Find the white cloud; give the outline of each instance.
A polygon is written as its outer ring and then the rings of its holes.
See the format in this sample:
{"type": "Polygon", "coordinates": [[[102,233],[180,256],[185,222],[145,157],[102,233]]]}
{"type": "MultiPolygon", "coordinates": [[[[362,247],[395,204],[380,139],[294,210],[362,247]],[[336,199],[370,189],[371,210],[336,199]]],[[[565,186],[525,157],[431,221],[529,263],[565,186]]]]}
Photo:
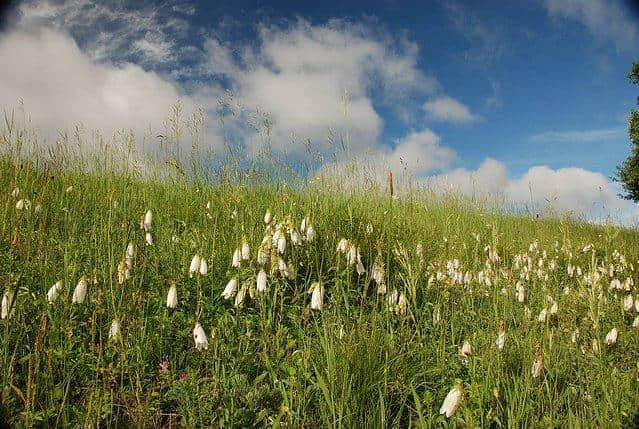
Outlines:
{"type": "Polygon", "coordinates": [[[548,131],[530,136],[529,140],[538,143],[563,142],[596,142],[610,140],[626,139],[626,130],[622,128],[616,127],[612,128],[585,130],[559,131],[548,131]]]}
{"type": "Polygon", "coordinates": [[[466,123],[475,121],[479,118],[472,114],[466,105],[448,96],[441,96],[426,102],[423,106],[424,110],[434,119],[441,121],[447,121],[457,123],[466,123]]]}
{"type": "Polygon", "coordinates": [[[453,162],[456,157],[456,153],[450,148],[440,145],[440,138],[430,130],[426,129],[419,132],[413,132],[398,141],[393,150],[386,155],[388,162],[388,166],[396,173],[403,170],[407,170],[415,177],[421,177],[436,170],[440,170],[446,168],[453,162]]]}
{"type": "Polygon", "coordinates": [[[629,16],[631,11],[626,10],[622,2],[618,0],[545,0],[544,5],[549,15],[553,17],[567,18],[578,21],[585,25],[594,36],[606,38],[615,42],[619,49],[635,49],[639,43],[639,24],[629,16]]]}
{"type": "Polygon", "coordinates": [[[425,187],[438,192],[447,191],[459,192],[464,195],[488,195],[499,201],[536,211],[553,211],[557,213],[571,213],[575,215],[586,215],[589,219],[600,221],[610,218],[619,222],[628,223],[637,211],[637,206],[618,197],[619,186],[608,179],[602,174],[575,167],[562,168],[554,170],[546,166],[533,166],[518,179],[510,178],[506,166],[500,162],[488,157],[475,172],[460,168],[444,174],[429,177],[424,180],[425,187]]]}

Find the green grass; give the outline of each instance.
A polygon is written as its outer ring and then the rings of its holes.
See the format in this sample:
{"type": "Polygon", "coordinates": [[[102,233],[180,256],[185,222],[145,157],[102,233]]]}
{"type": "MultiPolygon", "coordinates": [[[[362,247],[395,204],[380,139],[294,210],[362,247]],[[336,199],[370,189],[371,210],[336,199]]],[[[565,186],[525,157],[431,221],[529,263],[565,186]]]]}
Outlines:
{"type": "Polygon", "coordinates": [[[393,201],[381,192],[347,192],[319,183],[303,186],[216,183],[146,180],[124,173],[88,172],[1,160],[0,166],[0,290],[16,291],[13,316],[0,321],[1,418],[11,426],[163,427],[447,427],[628,427],[638,420],[639,330],[631,326],[637,312],[624,312],[622,302],[627,293],[608,290],[611,279],[638,281],[639,236],[636,231],[564,220],[509,216],[468,200],[411,192],[393,201]],[[307,214],[316,231],[315,240],[294,247],[288,239],[285,259],[296,267],[293,279],[270,273],[266,293],[245,300],[239,309],[219,296],[230,278],[253,282],[259,269],[255,255],[265,233],[264,214],[268,208],[279,221],[289,217],[296,230],[307,214]],[[369,276],[375,258],[384,262],[388,293],[396,289],[408,299],[405,313],[391,311],[369,276]],[[335,249],[342,236],[358,244],[367,274],[360,276],[335,249]],[[439,414],[440,404],[457,379],[464,384],[464,400],[450,420],[439,414]],[[516,301],[515,286],[523,270],[515,265],[516,254],[531,257],[526,303],[516,301]],[[119,285],[116,270],[130,241],[137,249],[129,281],[119,285]],[[309,285],[319,279],[326,289],[323,310],[310,310],[309,285]],[[252,259],[232,269],[230,256],[245,236],[250,243],[252,259]],[[153,211],[153,246],[145,246],[138,220],[148,210],[153,211]],[[209,273],[188,278],[189,263],[196,252],[208,259],[209,273]],[[211,342],[207,350],[196,351],[191,331],[199,320],[211,342]],[[73,290],[83,274],[90,278],[86,302],[72,305],[73,290]],[[543,324],[536,320],[549,295],[558,302],[558,314],[543,324]],[[178,285],[178,307],[166,309],[166,295],[172,281],[178,285]],[[65,285],[54,304],[47,303],[47,290],[60,279],[65,285]],[[531,369],[536,352],[541,354],[544,368],[539,379],[532,378],[531,369]],[[508,327],[503,351],[495,346],[500,320],[508,327]],[[121,337],[110,341],[107,334],[114,318],[121,322],[121,337]],[[457,272],[473,274],[470,284],[454,284],[450,278],[457,272]],[[474,349],[465,364],[457,352],[466,339],[474,349]],[[605,346],[605,334],[615,326],[620,334],[615,346],[605,346]],[[16,201],[24,197],[31,201],[31,209],[16,210],[16,201]],[[568,277],[567,265],[580,266],[583,276],[568,277]],[[487,246],[498,251],[499,261],[488,262],[487,246]],[[476,280],[481,270],[491,278],[491,285],[476,280]],[[583,277],[597,271],[601,276],[590,284],[583,277]],[[447,261],[459,260],[459,269],[446,270],[447,261]],[[600,341],[600,353],[592,353],[592,339],[600,341]],[[577,344],[570,340],[576,327],[581,332],[577,344]],[[423,258],[415,253],[418,243],[423,246],[423,258]],[[581,251],[590,242],[594,251],[581,251]],[[528,248],[536,240],[539,249],[528,248]]]}

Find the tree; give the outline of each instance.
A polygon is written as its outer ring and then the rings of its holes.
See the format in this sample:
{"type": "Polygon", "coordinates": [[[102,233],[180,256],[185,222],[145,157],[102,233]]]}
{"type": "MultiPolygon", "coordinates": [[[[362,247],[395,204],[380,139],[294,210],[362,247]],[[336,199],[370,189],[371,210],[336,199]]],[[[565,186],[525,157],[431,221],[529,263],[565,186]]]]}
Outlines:
{"type": "MultiPolygon", "coordinates": [[[[639,111],[632,108],[629,118],[629,136],[632,146],[630,156],[620,165],[617,168],[615,180],[621,183],[624,191],[620,196],[628,200],[639,201],[639,111]]],[[[635,61],[628,76],[629,79],[632,84],[639,85],[639,61],[635,61]]],[[[639,96],[637,102],[639,106],[639,96]]]]}

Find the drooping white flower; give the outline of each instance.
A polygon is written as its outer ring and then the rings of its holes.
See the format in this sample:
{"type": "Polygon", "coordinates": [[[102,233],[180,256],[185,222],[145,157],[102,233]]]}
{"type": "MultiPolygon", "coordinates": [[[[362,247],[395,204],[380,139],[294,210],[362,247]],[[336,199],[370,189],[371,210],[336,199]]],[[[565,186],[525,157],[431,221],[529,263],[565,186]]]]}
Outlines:
{"type": "Polygon", "coordinates": [[[30,200],[26,199],[21,199],[16,202],[16,206],[15,206],[17,210],[29,210],[31,206],[31,204],[30,200]]]}
{"type": "Polygon", "coordinates": [[[195,273],[199,271],[201,262],[201,257],[197,254],[195,254],[192,259],[189,268],[189,277],[192,278],[195,273]]]}
{"type": "Polygon", "coordinates": [[[241,259],[244,260],[249,260],[250,258],[250,247],[247,241],[244,238],[241,248],[241,259]]]}
{"type": "Polygon", "coordinates": [[[248,288],[246,283],[244,283],[239,289],[235,297],[234,306],[235,308],[239,308],[243,303],[246,296],[246,293],[248,288]]]}
{"type": "Polygon", "coordinates": [[[397,316],[403,316],[406,314],[408,307],[408,302],[406,297],[404,293],[400,293],[400,294],[397,301],[397,305],[395,309],[397,316]]]}
{"type": "Polygon", "coordinates": [[[62,280],[59,280],[48,290],[47,295],[47,299],[49,303],[49,304],[53,303],[57,298],[63,286],[63,284],[62,280]]]}
{"type": "Polygon", "coordinates": [[[358,250],[355,245],[350,244],[347,253],[347,260],[349,265],[355,265],[357,262],[357,258],[358,250]]]}
{"type": "Polygon", "coordinates": [[[11,196],[15,198],[17,198],[19,195],[20,191],[18,187],[15,187],[11,193],[11,196]]]}
{"type": "Polygon", "coordinates": [[[193,336],[195,344],[195,348],[199,351],[203,349],[208,349],[209,343],[206,334],[203,329],[199,322],[197,322],[193,330],[193,336]]]}
{"type": "Polygon", "coordinates": [[[518,281],[516,285],[516,289],[517,299],[518,302],[522,303],[525,301],[526,297],[526,291],[524,286],[518,281]]]}
{"type": "Polygon", "coordinates": [[[450,418],[454,414],[458,408],[462,400],[463,396],[463,388],[458,381],[453,388],[449,392],[445,398],[439,412],[441,414],[445,414],[446,418],[450,418]]]}
{"type": "Polygon", "coordinates": [[[266,290],[267,282],[267,276],[266,272],[262,269],[261,269],[258,274],[256,280],[256,288],[257,292],[261,293],[265,291],[266,290]]]}
{"type": "Polygon", "coordinates": [[[618,332],[616,328],[614,328],[610,330],[606,336],[605,341],[606,345],[611,346],[615,344],[616,344],[618,336],[618,332]]]}
{"type": "Polygon", "coordinates": [[[506,334],[506,326],[503,320],[500,324],[498,335],[496,342],[497,347],[501,352],[503,349],[505,344],[506,334]]]}
{"type": "Polygon", "coordinates": [[[241,262],[241,249],[237,248],[233,253],[232,258],[232,262],[231,266],[235,268],[239,267],[241,262]]]}
{"type": "Polygon", "coordinates": [[[177,294],[177,289],[175,284],[172,284],[169,289],[167,296],[166,304],[167,308],[172,309],[176,308],[178,303],[177,294]]]}
{"type": "Polygon", "coordinates": [[[14,293],[11,289],[6,289],[3,295],[0,313],[1,319],[7,319],[12,317],[14,313],[15,309],[14,300],[14,293]]]}
{"type": "Polygon", "coordinates": [[[299,234],[295,229],[292,229],[290,233],[291,241],[292,244],[298,246],[296,245],[300,245],[302,242],[301,236],[299,234]]]}
{"type": "Polygon", "coordinates": [[[129,242],[127,246],[125,255],[126,265],[130,268],[132,267],[133,261],[135,255],[135,251],[134,246],[132,242],[129,242]]]}
{"type": "Polygon", "coordinates": [[[149,246],[153,245],[153,240],[152,236],[150,232],[146,232],[145,235],[145,242],[147,246],[149,246]]]}
{"type": "Polygon", "coordinates": [[[469,341],[466,340],[463,344],[459,351],[459,355],[462,359],[462,361],[466,362],[468,358],[472,353],[472,347],[469,341]]]}
{"type": "Polygon", "coordinates": [[[344,253],[348,250],[350,246],[349,245],[348,240],[344,238],[342,238],[338,243],[336,248],[337,252],[344,253]]]}
{"type": "Polygon", "coordinates": [[[207,260],[203,257],[202,256],[200,260],[199,273],[204,276],[205,275],[208,273],[208,267],[207,260]]]}
{"type": "Polygon", "coordinates": [[[236,278],[232,278],[227,284],[221,295],[223,298],[227,300],[231,298],[235,293],[237,289],[238,281],[236,278]]]}
{"type": "Polygon", "coordinates": [[[634,300],[633,296],[629,294],[629,295],[626,296],[624,300],[624,310],[627,312],[631,312],[634,308],[634,300]]]}
{"type": "Polygon", "coordinates": [[[315,236],[315,231],[313,226],[309,224],[306,229],[306,239],[308,242],[312,242],[315,236]]]}
{"type": "Polygon", "coordinates": [[[542,359],[540,355],[536,355],[534,359],[531,371],[533,378],[538,378],[541,374],[543,367],[542,359]]]}
{"type": "Polygon", "coordinates": [[[116,340],[120,338],[120,324],[118,320],[114,319],[111,324],[109,331],[109,335],[108,336],[109,340],[116,340]]]}
{"type": "Polygon", "coordinates": [[[311,293],[311,301],[310,308],[314,310],[322,310],[323,305],[324,293],[324,288],[321,282],[315,282],[311,284],[309,289],[309,293],[311,293]]]}
{"type": "Polygon", "coordinates": [[[633,319],[632,327],[635,328],[639,328],[639,316],[636,316],[634,320],[633,319]]]}
{"type": "Polygon", "coordinates": [[[152,214],[151,210],[147,210],[147,212],[145,214],[143,224],[144,229],[147,233],[151,231],[152,223],[152,214]]]}
{"type": "Polygon", "coordinates": [[[266,224],[270,224],[272,220],[272,215],[270,211],[271,210],[267,210],[264,216],[264,223],[266,224]]]}
{"type": "Polygon", "coordinates": [[[79,280],[73,293],[72,299],[72,303],[77,304],[82,304],[86,297],[88,283],[86,277],[83,275],[79,280]]]}
{"type": "Polygon", "coordinates": [[[66,189],[66,193],[68,194],[72,192],[74,188],[72,185],[68,186],[66,189]]]}
{"type": "Polygon", "coordinates": [[[282,234],[278,237],[277,242],[277,249],[280,254],[284,254],[286,247],[286,237],[282,234]]]}
{"type": "Polygon", "coordinates": [[[260,265],[264,265],[268,262],[269,258],[269,254],[261,247],[259,249],[258,247],[257,259],[257,263],[260,265]]]}

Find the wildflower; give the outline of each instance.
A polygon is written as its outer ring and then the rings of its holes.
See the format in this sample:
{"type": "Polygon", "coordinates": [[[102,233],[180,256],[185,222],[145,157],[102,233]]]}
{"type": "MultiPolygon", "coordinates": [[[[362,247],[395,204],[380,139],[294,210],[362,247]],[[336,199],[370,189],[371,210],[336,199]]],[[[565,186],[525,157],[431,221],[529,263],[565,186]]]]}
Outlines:
{"type": "Polygon", "coordinates": [[[31,204],[30,200],[26,199],[19,199],[21,200],[17,201],[16,206],[15,206],[17,210],[29,210],[31,206],[31,204]]]}
{"type": "Polygon", "coordinates": [[[151,210],[147,210],[147,211],[144,216],[143,225],[144,230],[148,233],[149,232],[151,231],[152,219],[152,214],[151,210]]]}
{"type": "Polygon", "coordinates": [[[632,327],[635,328],[639,328],[639,316],[636,316],[634,320],[633,319],[632,327]]]}
{"type": "Polygon", "coordinates": [[[627,312],[631,312],[634,308],[634,301],[633,296],[629,294],[629,295],[626,296],[624,300],[624,310],[627,312]]]}
{"type": "Polygon", "coordinates": [[[265,291],[266,290],[267,282],[267,277],[266,272],[262,269],[261,269],[258,274],[256,280],[256,286],[257,292],[261,293],[265,291]]]}
{"type": "Polygon", "coordinates": [[[406,297],[402,292],[399,296],[398,301],[397,299],[396,313],[399,317],[405,315],[408,307],[408,303],[406,297]]]}
{"type": "Polygon", "coordinates": [[[519,282],[517,282],[516,287],[517,301],[521,303],[523,303],[525,301],[526,295],[524,286],[519,282]]]}
{"type": "Polygon", "coordinates": [[[48,302],[51,304],[52,303],[56,300],[59,293],[62,288],[63,284],[62,280],[59,280],[48,290],[47,295],[48,302]]]}
{"type": "Polygon", "coordinates": [[[373,231],[373,225],[369,223],[368,225],[367,223],[366,230],[366,234],[370,235],[373,231]]]}
{"type": "Polygon", "coordinates": [[[467,362],[468,358],[472,353],[472,347],[469,341],[465,341],[459,351],[459,355],[461,358],[463,362],[467,362]]]}
{"type": "Polygon", "coordinates": [[[227,284],[224,290],[221,295],[224,299],[228,300],[229,299],[235,294],[237,287],[238,282],[236,278],[232,278],[227,284]]]}
{"type": "Polygon", "coordinates": [[[20,191],[18,187],[15,187],[11,193],[11,195],[13,198],[17,198],[19,195],[20,191]]]}
{"type": "Polygon", "coordinates": [[[238,247],[233,253],[232,258],[232,267],[236,268],[240,266],[241,260],[241,251],[238,247]]]}
{"type": "Polygon", "coordinates": [[[246,295],[247,287],[246,282],[239,290],[235,298],[234,307],[237,308],[241,306],[242,305],[246,295]]]}
{"type": "Polygon", "coordinates": [[[361,257],[358,249],[357,254],[357,259],[356,270],[358,274],[359,275],[363,275],[367,272],[361,260],[361,257]]]}
{"type": "Polygon", "coordinates": [[[321,310],[323,306],[324,288],[321,282],[315,282],[311,284],[308,292],[312,294],[311,297],[311,301],[310,308],[314,310],[321,310]]]}
{"type": "Polygon", "coordinates": [[[501,321],[500,323],[498,335],[496,342],[497,347],[500,351],[503,350],[505,344],[506,334],[506,327],[505,322],[501,321]]]}
{"type": "Polygon", "coordinates": [[[170,309],[173,309],[177,307],[178,300],[177,299],[177,289],[175,283],[171,284],[171,285],[167,294],[166,306],[170,309]]]}
{"type": "Polygon", "coordinates": [[[127,246],[125,256],[126,264],[130,269],[132,266],[133,260],[135,253],[134,247],[133,243],[130,242],[127,246]]]}
{"type": "Polygon", "coordinates": [[[542,359],[540,355],[538,354],[537,354],[534,359],[531,372],[532,372],[533,379],[534,378],[538,378],[541,374],[543,367],[542,359]]]}
{"type": "Polygon", "coordinates": [[[396,305],[398,300],[399,294],[397,290],[393,289],[389,295],[387,297],[387,303],[389,307],[389,310],[393,310],[396,305]]]}
{"type": "Polygon", "coordinates": [[[343,238],[338,242],[337,248],[337,252],[344,253],[349,249],[349,244],[347,239],[343,238]]]}
{"type": "Polygon", "coordinates": [[[454,386],[449,392],[445,398],[439,412],[441,414],[445,414],[446,418],[450,418],[454,414],[458,408],[463,398],[463,388],[461,382],[457,381],[454,386]]]}
{"type": "Polygon", "coordinates": [[[14,302],[14,294],[12,290],[6,289],[3,295],[1,306],[1,311],[0,313],[1,319],[7,319],[12,317],[14,313],[15,309],[14,302]]]}
{"type": "Polygon", "coordinates": [[[272,220],[272,216],[270,210],[267,210],[264,216],[264,223],[266,224],[270,224],[272,220]]]}
{"type": "Polygon", "coordinates": [[[358,261],[358,250],[355,246],[351,244],[349,247],[347,254],[347,258],[349,266],[350,265],[355,265],[358,261]]]}
{"type": "Polygon", "coordinates": [[[203,256],[200,261],[200,265],[199,270],[200,274],[204,276],[205,275],[208,273],[208,266],[207,261],[203,256]]]}
{"type": "Polygon", "coordinates": [[[573,343],[577,343],[579,339],[580,332],[578,328],[574,330],[571,336],[571,342],[573,343]]]}
{"type": "Polygon", "coordinates": [[[611,346],[617,343],[618,332],[616,328],[612,328],[607,334],[605,339],[606,345],[611,346]]]}
{"type": "Polygon", "coordinates": [[[66,189],[66,193],[68,194],[72,192],[74,188],[73,188],[72,184],[70,187],[69,185],[66,189]]]}
{"type": "Polygon", "coordinates": [[[258,250],[257,259],[257,263],[260,265],[264,265],[268,262],[269,258],[269,254],[260,247],[258,250]]]}
{"type": "Polygon", "coordinates": [[[120,338],[120,324],[118,320],[114,319],[111,324],[109,331],[109,335],[108,336],[109,340],[116,340],[120,338]]]}
{"type": "Polygon", "coordinates": [[[286,237],[282,234],[278,237],[277,242],[277,249],[280,254],[284,254],[286,247],[286,237]]]}
{"type": "Polygon", "coordinates": [[[199,322],[196,322],[195,326],[193,330],[193,336],[195,344],[195,348],[199,351],[203,349],[208,349],[209,343],[206,334],[203,329],[199,322]]]}
{"type": "Polygon", "coordinates": [[[294,229],[292,229],[290,233],[291,241],[293,245],[299,245],[303,242],[302,241],[300,234],[294,229]]]}
{"type": "Polygon", "coordinates": [[[195,254],[192,259],[190,264],[189,271],[189,277],[192,278],[195,273],[199,271],[201,262],[201,257],[197,254],[195,254]]]}
{"type": "Polygon", "coordinates": [[[373,265],[371,272],[371,276],[373,280],[377,283],[377,294],[381,295],[386,294],[386,290],[385,271],[383,262],[382,262],[378,258],[373,265]]]}
{"type": "Polygon", "coordinates": [[[300,232],[303,233],[305,232],[307,226],[308,220],[308,216],[307,216],[303,218],[300,224],[300,232]]]}
{"type": "Polygon", "coordinates": [[[312,225],[308,225],[306,229],[306,239],[308,242],[312,242],[314,238],[315,234],[315,231],[313,226],[312,225]]]}
{"type": "Polygon", "coordinates": [[[249,260],[250,258],[250,247],[245,237],[243,240],[243,242],[241,248],[241,259],[244,260],[249,260]]]}
{"type": "Polygon", "coordinates": [[[78,282],[72,296],[72,303],[76,304],[82,304],[86,297],[87,289],[87,285],[88,287],[86,276],[83,275],[78,282]]]}
{"type": "Polygon", "coordinates": [[[145,235],[145,241],[147,246],[149,246],[153,245],[153,240],[152,236],[150,232],[146,232],[145,235]]]}

